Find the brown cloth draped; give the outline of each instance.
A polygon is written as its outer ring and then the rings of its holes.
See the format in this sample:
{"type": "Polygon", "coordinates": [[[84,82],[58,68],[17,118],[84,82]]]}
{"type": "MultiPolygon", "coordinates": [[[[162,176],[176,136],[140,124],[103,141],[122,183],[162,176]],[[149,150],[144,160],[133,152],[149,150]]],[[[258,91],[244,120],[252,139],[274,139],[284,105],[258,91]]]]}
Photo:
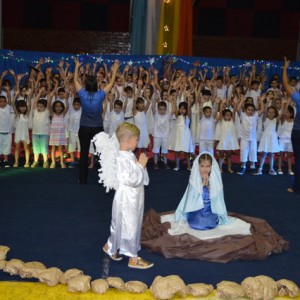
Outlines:
{"type": "Polygon", "coordinates": [[[229,215],[240,219],[251,224],[251,235],[244,236],[242,235],[231,235],[220,238],[207,240],[201,240],[189,234],[173,235],[167,234],[170,227],[170,223],[161,223],[160,218],[160,214],[151,209],[144,214],[142,233],[142,246],[150,252],[160,253],[166,258],[172,258],[193,259],[216,262],[226,263],[230,261],[241,260],[263,260],[273,253],[278,254],[289,249],[289,242],[285,240],[273,230],[271,226],[263,219],[251,217],[233,213],[229,213],[229,215]]]}

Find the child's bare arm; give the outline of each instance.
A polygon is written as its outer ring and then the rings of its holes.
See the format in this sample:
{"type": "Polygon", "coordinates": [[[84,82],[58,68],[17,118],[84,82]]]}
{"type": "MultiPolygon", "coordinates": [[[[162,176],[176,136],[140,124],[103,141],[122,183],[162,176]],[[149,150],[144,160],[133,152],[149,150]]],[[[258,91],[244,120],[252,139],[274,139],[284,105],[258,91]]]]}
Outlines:
{"type": "Polygon", "coordinates": [[[128,99],[127,96],[124,102],[122,110],[123,110],[123,113],[127,112],[126,111],[127,106],[128,102],[128,99]]]}
{"type": "Polygon", "coordinates": [[[0,79],[0,90],[2,90],[2,85],[4,77],[8,74],[8,71],[6,70],[2,72],[0,79]]]}
{"type": "Polygon", "coordinates": [[[186,99],[187,103],[187,114],[190,119],[191,119],[191,96],[188,92],[186,99]]]}
{"type": "Polygon", "coordinates": [[[41,92],[39,91],[37,95],[35,97],[33,104],[33,109],[36,109],[37,107],[37,103],[41,96],[41,92]]]}
{"type": "Polygon", "coordinates": [[[257,112],[260,117],[263,113],[265,115],[263,116],[265,120],[266,115],[266,111],[267,107],[265,104],[265,95],[261,95],[259,98],[260,109],[257,112]]]}
{"type": "MultiPolygon", "coordinates": [[[[8,101],[9,105],[11,105],[12,106],[14,111],[16,115],[19,115],[19,113],[16,106],[16,101],[19,94],[19,90],[17,91],[16,91],[12,100],[11,101],[11,97],[9,97],[10,99],[10,101],[8,101]]],[[[10,94],[10,90],[8,89],[6,89],[7,93],[7,95],[10,94]]]]}
{"type": "Polygon", "coordinates": [[[237,106],[237,110],[236,110],[239,116],[240,116],[242,108],[245,102],[245,97],[242,97],[239,102],[237,106]]]}
{"type": "Polygon", "coordinates": [[[80,81],[79,80],[79,68],[82,64],[83,63],[79,62],[78,58],[75,58],[74,61],[75,65],[74,78],[74,83],[76,91],[77,93],[81,88],[82,90],[82,85],[80,81]]]}
{"type": "Polygon", "coordinates": [[[222,119],[222,114],[224,107],[225,106],[227,101],[226,99],[222,99],[220,102],[219,110],[219,114],[216,115],[216,120],[218,120],[218,121],[222,119]]]}
{"type": "MultiPolygon", "coordinates": [[[[19,89],[19,87],[17,77],[13,69],[9,69],[9,73],[11,74],[14,79],[15,84],[14,89],[16,89],[14,90],[19,89]]],[[[25,77],[25,74],[24,75],[25,77]]]]}
{"type": "Polygon", "coordinates": [[[148,97],[146,98],[147,102],[147,103],[145,107],[145,114],[147,112],[150,106],[151,102],[150,98],[148,97]]]}
{"type": "Polygon", "coordinates": [[[290,96],[292,95],[294,91],[292,87],[289,84],[288,80],[288,76],[287,71],[290,64],[290,62],[285,56],[284,58],[283,75],[282,81],[283,79],[283,85],[286,91],[288,96],[290,96]]]}

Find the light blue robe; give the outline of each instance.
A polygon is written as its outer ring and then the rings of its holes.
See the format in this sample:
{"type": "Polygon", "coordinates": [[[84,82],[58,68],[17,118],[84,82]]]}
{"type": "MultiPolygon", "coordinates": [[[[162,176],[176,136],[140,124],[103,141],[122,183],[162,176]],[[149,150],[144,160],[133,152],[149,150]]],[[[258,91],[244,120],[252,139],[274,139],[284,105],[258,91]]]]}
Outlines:
{"type": "MultiPolygon", "coordinates": [[[[192,169],[190,178],[189,183],[183,196],[176,210],[175,215],[175,222],[182,220],[186,220],[186,213],[196,211],[201,209],[204,207],[203,198],[203,194],[202,179],[200,175],[199,168],[199,157],[204,153],[200,153],[195,160],[192,169]]],[[[226,208],[224,200],[223,187],[221,175],[218,164],[213,157],[213,162],[209,180],[210,184],[210,191],[211,207],[212,213],[217,214],[219,219],[219,225],[227,224],[229,222],[226,208]]],[[[206,153],[210,155],[207,151],[206,153]]]]}

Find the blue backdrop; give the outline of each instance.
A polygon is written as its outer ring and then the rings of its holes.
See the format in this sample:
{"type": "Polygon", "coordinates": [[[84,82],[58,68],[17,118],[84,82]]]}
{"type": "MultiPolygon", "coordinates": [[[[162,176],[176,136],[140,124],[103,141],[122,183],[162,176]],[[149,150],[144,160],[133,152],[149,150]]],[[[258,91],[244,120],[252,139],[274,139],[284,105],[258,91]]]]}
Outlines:
{"type": "MultiPolygon", "coordinates": [[[[213,67],[217,67],[222,68],[228,65],[231,69],[230,74],[239,74],[240,70],[246,67],[250,70],[250,65],[255,64],[257,68],[257,72],[261,70],[262,66],[265,66],[268,78],[274,74],[279,74],[281,77],[283,61],[247,60],[227,59],[217,58],[195,57],[163,56],[147,56],[125,55],[113,55],[91,54],[86,53],[78,54],[55,53],[49,52],[17,51],[13,50],[0,50],[0,70],[1,74],[4,70],[13,69],[16,73],[16,74],[28,72],[29,70],[28,66],[32,66],[36,65],[41,57],[45,59],[45,64],[42,65],[42,70],[49,66],[53,68],[54,72],[59,61],[64,60],[70,64],[70,70],[74,70],[74,65],[73,61],[74,57],[78,57],[84,63],[90,63],[92,64],[96,62],[100,65],[106,63],[109,67],[115,59],[121,61],[121,70],[128,64],[134,67],[137,67],[141,65],[147,68],[152,66],[159,70],[162,74],[163,67],[167,62],[172,61],[174,62],[173,67],[177,69],[182,69],[186,71],[190,70],[195,62],[200,62],[202,66],[198,69],[208,68],[208,76],[211,76],[211,71],[213,67]]],[[[300,62],[292,62],[288,72],[290,76],[299,77],[300,62]]]]}

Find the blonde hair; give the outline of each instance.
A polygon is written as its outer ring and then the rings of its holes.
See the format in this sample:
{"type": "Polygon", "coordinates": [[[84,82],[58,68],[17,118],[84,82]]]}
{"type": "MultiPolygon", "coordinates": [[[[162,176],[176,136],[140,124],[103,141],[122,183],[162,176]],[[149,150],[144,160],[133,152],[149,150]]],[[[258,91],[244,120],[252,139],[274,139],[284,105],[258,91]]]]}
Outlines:
{"type": "Polygon", "coordinates": [[[125,138],[129,138],[133,136],[139,137],[140,135],[140,131],[138,127],[134,125],[127,122],[123,122],[117,127],[116,132],[116,136],[119,142],[125,138]]]}

